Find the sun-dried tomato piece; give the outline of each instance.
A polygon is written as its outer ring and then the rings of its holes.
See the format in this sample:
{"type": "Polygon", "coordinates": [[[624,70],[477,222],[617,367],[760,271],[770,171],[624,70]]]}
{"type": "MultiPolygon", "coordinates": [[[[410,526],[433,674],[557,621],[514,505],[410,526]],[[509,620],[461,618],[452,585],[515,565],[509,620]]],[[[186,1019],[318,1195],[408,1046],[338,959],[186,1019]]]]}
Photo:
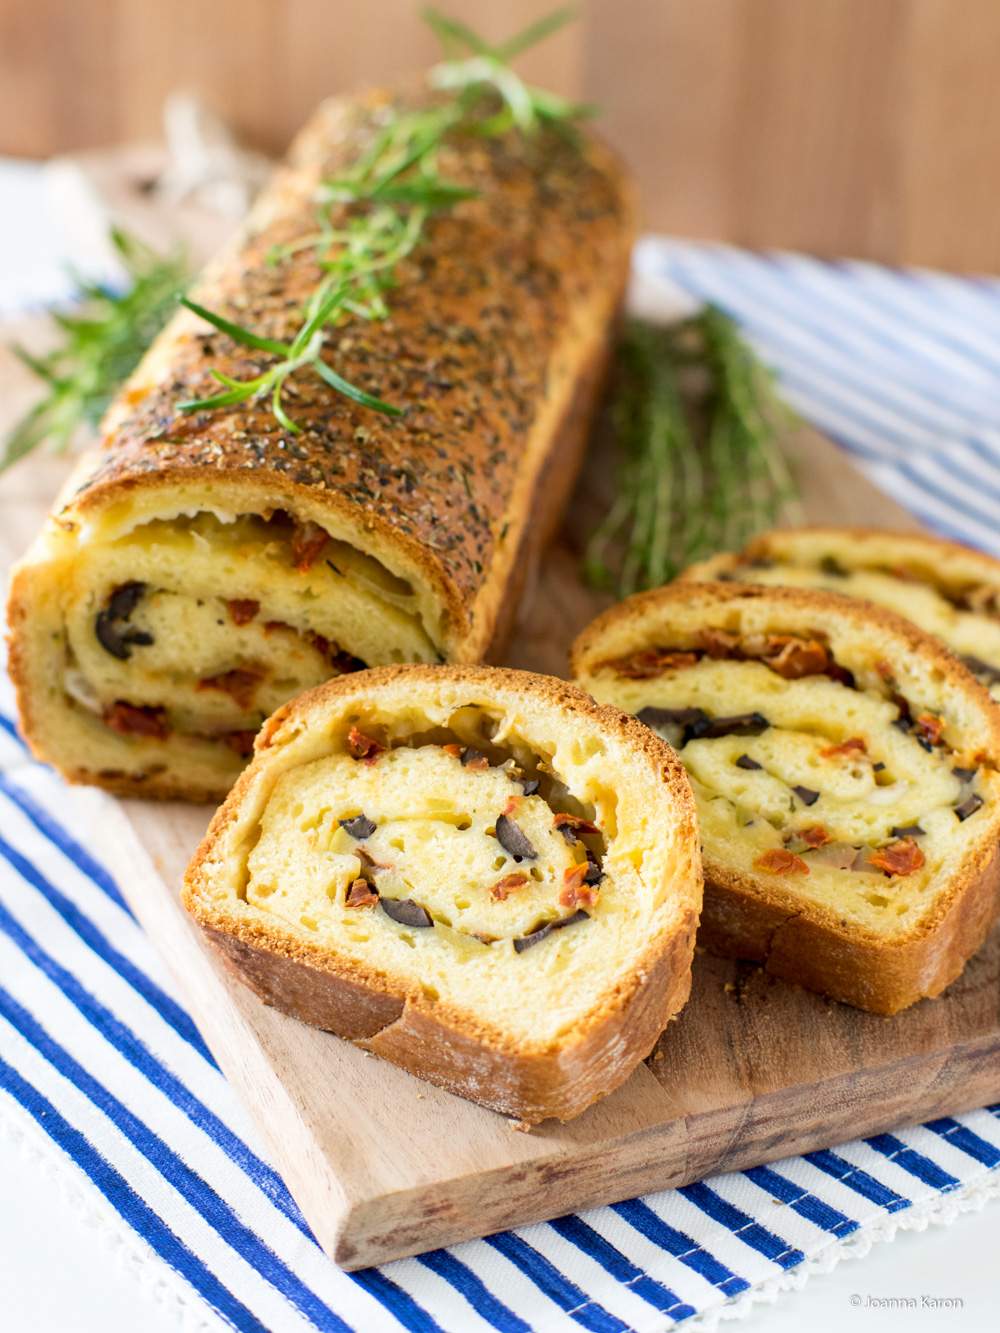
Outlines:
{"type": "Polygon", "coordinates": [[[823,748],[819,752],[820,758],[829,758],[849,755],[855,753],[867,753],[866,741],[859,737],[852,737],[839,744],[823,748]]]}
{"type": "Polygon", "coordinates": [[[368,766],[373,765],[385,748],[375,740],[361,732],[356,726],[352,726],[348,738],[348,749],[353,758],[362,760],[368,766]]]}
{"type": "Polygon", "coordinates": [[[932,745],[937,745],[940,741],[945,724],[943,719],[928,713],[923,713],[917,716],[916,724],[921,736],[932,745]]]}
{"type": "Polygon", "coordinates": [[[103,711],[103,720],[108,727],[122,735],[137,735],[165,741],[171,733],[171,728],[167,720],[166,708],[134,706],[124,701],[116,701],[103,711]]]}
{"type": "Polygon", "coordinates": [[[780,636],[774,636],[772,643],[777,652],[765,654],[763,659],[768,667],[785,679],[792,680],[815,674],[822,674],[827,670],[830,660],[826,647],[817,639],[806,640],[790,635],[782,642],[780,636]]]}
{"type": "Polygon", "coordinates": [[[490,887],[489,892],[491,898],[495,901],[503,901],[514,891],[521,888],[529,882],[529,877],[525,872],[515,871],[507,874],[490,887]]]}
{"type": "Polygon", "coordinates": [[[475,749],[468,747],[461,751],[461,762],[463,767],[473,772],[480,772],[485,771],[491,767],[488,757],[475,749]]]}
{"type": "Polygon", "coordinates": [[[285,622],[278,620],[265,622],[263,627],[265,638],[269,638],[272,633],[281,630],[286,630],[296,634],[294,627],[285,622]]]}
{"type": "Polygon", "coordinates": [[[234,623],[238,626],[242,626],[252,622],[259,612],[260,604],[258,600],[252,599],[228,599],[226,603],[234,623]]]}
{"type": "Polygon", "coordinates": [[[353,881],[349,888],[345,902],[348,907],[372,906],[379,902],[379,895],[372,891],[371,885],[364,878],[360,877],[353,881]]]}
{"type": "Polygon", "coordinates": [[[874,665],[874,669],[878,675],[887,682],[894,681],[895,677],[895,671],[891,664],[884,660],[879,660],[874,665]]]}
{"type": "Polygon", "coordinates": [[[584,862],[564,870],[563,885],[558,898],[559,906],[566,908],[594,907],[598,899],[599,889],[586,883],[586,877],[590,868],[589,862],[584,862]]]}
{"type": "Polygon", "coordinates": [[[592,822],[568,813],[557,813],[553,821],[553,828],[561,832],[565,840],[571,844],[577,841],[580,833],[596,834],[600,832],[592,822]]]}
{"type": "Polygon", "coordinates": [[[925,854],[911,838],[906,838],[899,842],[871,853],[868,858],[868,863],[882,870],[890,876],[906,876],[920,869],[925,863],[925,854]]]}
{"type": "Polygon", "coordinates": [[[312,566],[320,556],[329,539],[327,531],[314,522],[309,521],[302,523],[298,523],[292,538],[292,555],[297,571],[302,574],[308,573],[312,566]]]}
{"type": "Polygon", "coordinates": [[[460,759],[463,747],[457,744],[447,744],[442,747],[443,751],[456,759],[460,759]]]}
{"type": "Polygon", "coordinates": [[[522,794],[516,794],[509,797],[505,804],[501,813],[509,819],[514,816],[523,802],[524,798],[522,794]]]}
{"type": "Polygon", "coordinates": [[[698,659],[696,653],[663,649],[646,649],[621,658],[609,660],[600,665],[612,668],[619,676],[629,679],[647,679],[656,677],[668,670],[684,669],[695,665],[698,659]]]}
{"type": "Polygon", "coordinates": [[[822,825],[816,825],[798,832],[797,837],[813,849],[820,848],[833,840],[822,825]]]}
{"type": "Polygon", "coordinates": [[[237,730],[221,734],[218,739],[228,746],[241,757],[249,757],[252,753],[256,733],[252,730],[237,730]]]}
{"type": "Polygon", "coordinates": [[[252,705],[257,687],[266,677],[268,673],[263,667],[255,666],[235,668],[231,671],[200,680],[196,687],[198,691],[215,690],[228,694],[242,711],[248,711],[252,705]]]}
{"type": "Polygon", "coordinates": [[[809,868],[806,862],[796,855],[783,848],[774,848],[762,853],[753,863],[755,867],[773,874],[798,873],[809,873],[809,868]]]}
{"type": "Polygon", "coordinates": [[[713,627],[704,627],[699,633],[699,639],[707,654],[714,659],[723,659],[736,655],[740,645],[739,636],[713,627]]]}

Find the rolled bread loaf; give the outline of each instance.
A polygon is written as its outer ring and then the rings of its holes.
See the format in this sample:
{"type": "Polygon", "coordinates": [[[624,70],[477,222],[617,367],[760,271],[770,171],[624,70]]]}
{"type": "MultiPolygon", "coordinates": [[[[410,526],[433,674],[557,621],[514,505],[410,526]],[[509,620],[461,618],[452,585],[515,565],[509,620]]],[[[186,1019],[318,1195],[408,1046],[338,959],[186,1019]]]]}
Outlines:
{"type": "Polygon", "coordinates": [[[603,614],[579,637],[571,653],[574,676],[595,698],[633,713],[675,746],[692,782],[702,834],[706,885],[700,940],[715,951],[759,961],[777,975],[873,1012],[892,1013],[940,990],[957,977],[996,916],[1000,875],[1000,711],[983,686],[933,638],[885,608],[825,591],[691,582],[640,594],[603,614]]]}
{"type": "MultiPolygon", "coordinates": [[[[335,674],[399,661],[476,661],[495,654],[509,627],[527,572],[561,512],[578,467],[627,272],[632,226],[629,188],[612,156],[589,134],[576,141],[544,128],[533,138],[515,131],[489,140],[467,134],[445,142],[438,155],[445,178],[479,193],[427,221],[425,239],[399,267],[386,322],[349,317],[324,346],[327,366],[351,383],[405,409],[390,417],[341,396],[310,370],[289,381],[288,406],[302,433],[283,430],[265,400],[186,415],[177,406],[218,390],[213,370],[244,381],[270,362],[183,310],[163,331],[109,412],[99,448],[84,461],[39,538],[14,572],[10,603],[11,663],[24,733],[39,757],[57,766],[65,777],[126,794],[197,800],[221,799],[242,767],[261,721],[285,700],[335,674]]],[[[427,94],[407,90],[328,102],[308,124],[232,246],[208,269],[193,294],[202,305],[273,340],[287,340],[302,322],[302,304],[322,275],[310,246],[274,264],[273,251],[315,230],[316,189],[370,147],[390,108],[412,109],[427,94]]]]}
{"type": "Polygon", "coordinates": [[[625,1080],[687,998],[701,891],[697,825],[685,772],[667,745],[634,719],[555,679],[493,668],[412,666],[381,668],[331,680],[278,711],[257,737],[255,757],[216,816],[187,874],[184,901],[210,941],[267,1003],[361,1045],[440,1087],[527,1122],[574,1116],[625,1080]]]}
{"type": "Polygon", "coordinates": [[[1000,701],[1000,562],[985,553],[925,534],[850,528],[811,528],[772,531],[759,535],[739,554],[722,553],[688,568],[680,576],[680,581],[731,581],[763,585],[818,588],[863,598],[895,611],[941,640],[1000,701]]]}

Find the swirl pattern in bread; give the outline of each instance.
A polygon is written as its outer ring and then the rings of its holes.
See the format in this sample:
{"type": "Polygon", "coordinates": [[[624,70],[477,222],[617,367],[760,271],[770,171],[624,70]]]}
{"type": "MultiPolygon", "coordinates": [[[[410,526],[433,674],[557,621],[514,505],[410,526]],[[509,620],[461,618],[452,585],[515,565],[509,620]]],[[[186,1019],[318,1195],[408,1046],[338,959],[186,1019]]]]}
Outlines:
{"type": "Polygon", "coordinates": [[[940,639],[1000,701],[1000,562],[982,552],[925,534],[848,528],[809,528],[771,531],[756,537],[740,555],[724,553],[686,569],[679,578],[683,581],[735,581],[770,586],[813,587],[859,597],[893,610],[940,639]]]}
{"type": "Polygon", "coordinates": [[[687,997],[701,889],[697,826],[688,781],[670,748],[632,718],[550,678],[492,668],[412,666],[378,669],[331,680],[277,712],[258,737],[256,756],[221,808],[188,872],[184,901],[211,941],[267,1002],[360,1044],[445,1088],[526,1122],[574,1116],[625,1079],[687,997]]]}
{"type": "Polygon", "coordinates": [[[594,697],[634,713],[676,747],[692,781],[702,833],[706,883],[701,939],[720,951],[762,962],[776,974],[865,1009],[890,1014],[954,981],[995,916],[1000,869],[1000,710],[965,668],[934,639],[883,607],[822,591],[691,582],[638,595],[601,616],[578,639],[572,654],[574,676],[594,697]]]}

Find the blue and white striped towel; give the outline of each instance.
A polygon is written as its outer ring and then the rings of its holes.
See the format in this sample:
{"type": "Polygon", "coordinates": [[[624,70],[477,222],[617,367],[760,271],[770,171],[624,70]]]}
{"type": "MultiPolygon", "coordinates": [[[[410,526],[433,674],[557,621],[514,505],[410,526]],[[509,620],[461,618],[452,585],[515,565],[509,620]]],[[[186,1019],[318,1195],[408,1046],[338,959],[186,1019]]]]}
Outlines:
{"type": "MultiPolygon", "coordinates": [[[[165,968],[131,916],[108,873],[85,849],[86,835],[58,778],[30,759],[17,736],[9,687],[0,688],[0,1116],[9,1131],[44,1150],[130,1258],[152,1273],[160,1294],[183,1305],[190,1328],[232,1326],[244,1333],[435,1333],[571,1333],[657,1333],[689,1318],[703,1325],[787,1287],[904,1226],[949,1218],[1000,1191],[1000,1105],[494,1237],[350,1275],[339,1272],[320,1252],[256,1134],[182,1007],[165,968]]],[[[638,267],[719,303],[742,319],[798,409],[853,450],[873,477],[935,527],[1000,550],[1000,284],[753,254],[721,247],[648,240],[639,248],[638,267]]]]}

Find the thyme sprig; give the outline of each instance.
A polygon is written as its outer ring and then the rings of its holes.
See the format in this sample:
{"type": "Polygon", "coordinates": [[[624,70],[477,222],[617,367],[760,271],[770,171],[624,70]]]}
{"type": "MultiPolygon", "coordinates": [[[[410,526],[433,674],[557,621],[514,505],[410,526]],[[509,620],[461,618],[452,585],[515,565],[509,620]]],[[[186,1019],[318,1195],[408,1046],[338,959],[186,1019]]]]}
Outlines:
{"type": "Polygon", "coordinates": [[[733,321],[712,305],[693,318],[665,329],[631,320],[619,347],[619,384],[614,406],[614,429],[623,452],[616,499],[589,541],[584,562],[585,575],[597,586],[615,588],[621,596],[669,581],[686,565],[720,550],[739,550],[753,534],[773,525],[782,509],[795,518],[796,488],[778,442],[779,429],[793,418],[774,393],[771,376],[740,335],[733,321]]]}
{"type": "Polygon", "coordinates": [[[64,336],[51,352],[37,357],[15,343],[11,348],[48,389],[45,395],[7,437],[0,460],[0,472],[46,440],[52,441],[57,452],[63,452],[81,426],[95,427],[118,389],[138,363],[147,347],[175,309],[179,297],[190,277],[182,254],[162,256],[122,230],[113,229],[110,237],[129,279],[121,294],[94,283],[77,279],[81,309],[73,314],[50,311],[51,317],[64,336]]]}
{"type": "Polygon", "coordinates": [[[441,176],[438,152],[453,132],[499,135],[515,129],[532,136],[542,125],[571,127],[571,122],[594,111],[525,84],[508,63],[575,17],[572,9],[560,9],[534,23],[498,47],[491,47],[460,21],[427,8],[422,15],[441,40],[445,60],[430,71],[430,86],[453,97],[418,111],[387,110],[384,124],[357,161],[317,189],[317,229],[270,251],[269,260],[277,264],[310,247],[322,275],[304,307],[300,329],[289,344],[269,340],[187,299],[182,304],[243,346],[278,357],[278,361],[245,380],[234,379],[213,368],[210,373],[224,386],[224,392],[177,404],[182,412],[214,410],[252,399],[270,398],[271,410],[283,428],[296,434],[301,430],[283,407],[282,396],[287,379],[308,367],[344,396],[381,413],[400,415],[403,409],[357,387],[333,371],[322,355],[330,332],[348,316],[381,321],[390,315],[386,294],[395,281],[398,266],[424,238],[428,219],[477,193],[441,176]],[[463,51],[464,59],[446,58],[463,51]]]}

